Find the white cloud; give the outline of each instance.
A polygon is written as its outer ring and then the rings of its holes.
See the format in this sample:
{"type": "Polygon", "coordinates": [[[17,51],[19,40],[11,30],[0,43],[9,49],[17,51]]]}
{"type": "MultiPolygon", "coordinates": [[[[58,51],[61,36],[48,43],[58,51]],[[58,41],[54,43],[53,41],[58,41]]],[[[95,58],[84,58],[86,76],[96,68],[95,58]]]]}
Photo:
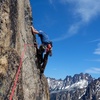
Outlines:
{"type": "Polygon", "coordinates": [[[70,35],[66,34],[65,36],[65,34],[62,36],[51,40],[54,42],[56,42],[60,41],[65,40],[65,39],[70,37],[70,35]]]}
{"type": "Polygon", "coordinates": [[[88,68],[85,72],[85,73],[96,74],[100,74],[100,68],[94,68],[96,67],[89,69],[88,68]]]}
{"type": "MultiPolygon", "coordinates": [[[[85,24],[89,22],[94,18],[100,14],[100,8],[99,4],[100,6],[100,1],[96,0],[63,0],[64,3],[65,3],[64,1],[66,1],[66,3],[74,4],[73,6],[74,8],[73,7],[74,12],[73,10],[75,17],[80,19],[79,22],[76,22],[74,26],[77,26],[77,24],[80,23],[78,28],[76,27],[74,27],[76,31],[77,32],[82,24],[85,24]]],[[[70,29],[72,27],[71,25],[70,29]]]]}
{"type": "Polygon", "coordinates": [[[100,41],[100,39],[95,39],[97,40],[93,40],[88,43],[96,42],[100,41]]]}
{"type": "Polygon", "coordinates": [[[77,15],[78,13],[81,18],[81,21],[86,22],[88,22],[93,18],[100,13],[100,8],[99,4],[100,6],[100,1],[96,0],[75,0],[76,4],[76,5],[75,9],[76,7],[75,12],[77,15]]]}
{"type": "MultiPolygon", "coordinates": [[[[69,28],[68,32],[66,32],[65,36],[60,38],[55,39],[55,40],[60,41],[65,39],[69,37],[69,36],[73,36],[73,35],[77,34],[81,26],[86,24],[87,23],[88,23],[94,19],[98,16],[100,15],[100,0],[57,0],[59,1],[63,4],[68,4],[72,5],[73,8],[70,8],[74,11],[72,11],[74,16],[75,16],[75,18],[79,19],[77,22],[73,23],[72,24],[69,28]],[[69,35],[70,34],[72,35],[69,35]]],[[[100,52],[97,52],[100,50],[98,49],[97,48],[96,53],[99,53],[100,53],[100,52]]],[[[53,0],[49,0],[51,1],[53,0]]]]}
{"type": "Polygon", "coordinates": [[[95,49],[94,54],[96,54],[100,55],[100,43],[98,43],[98,47],[95,49]]]}
{"type": "Polygon", "coordinates": [[[60,0],[61,2],[65,4],[66,3],[68,3],[72,5],[73,4],[74,4],[73,7],[74,12],[73,10],[74,14],[75,14],[82,19],[81,20],[81,21],[86,22],[88,22],[93,18],[100,13],[100,5],[99,7],[100,3],[100,0],[60,0]]]}
{"type": "Polygon", "coordinates": [[[53,4],[53,0],[49,0],[50,4],[53,4]]]}
{"type": "Polygon", "coordinates": [[[76,34],[77,34],[77,32],[79,28],[81,23],[79,23],[71,25],[69,30],[65,33],[67,34],[64,34],[61,36],[52,40],[54,42],[61,41],[66,39],[76,34]]]}
{"type": "Polygon", "coordinates": [[[91,59],[93,60],[86,59],[86,61],[89,61],[100,62],[100,59],[91,59]]]}
{"type": "Polygon", "coordinates": [[[97,40],[93,40],[88,43],[90,43],[99,42],[96,49],[94,50],[93,54],[95,54],[100,55],[100,39],[95,39],[97,40]]]}
{"type": "Polygon", "coordinates": [[[51,40],[54,42],[56,42],[61,41],[67,38],[68,37],[59,37],[51,40]]]}
{"type": "Polygon", "coordinates": [[[78,31],[76,30],[80,27],[77,25],[72,25],[69,30],[69,31],[65,33],[67,34],[64,34],[61,36],[52,40],[54,42],[61,41],[66,39],[78,33],[75,33],[78,31]]]}
{"type": "Polygon", "coordinates": [[[56,2],[55,0],[54,0],[49,0],[49,2],[56,11],[55,1],[56,2]]]}
{"type": "Polygon", "coordinates": [[[75,35],[78,31],[80,27],[81,23],[79,22],[76,23],[71,25],[68,31],[68,33],[72,35],[72,34],[75,35]]]}

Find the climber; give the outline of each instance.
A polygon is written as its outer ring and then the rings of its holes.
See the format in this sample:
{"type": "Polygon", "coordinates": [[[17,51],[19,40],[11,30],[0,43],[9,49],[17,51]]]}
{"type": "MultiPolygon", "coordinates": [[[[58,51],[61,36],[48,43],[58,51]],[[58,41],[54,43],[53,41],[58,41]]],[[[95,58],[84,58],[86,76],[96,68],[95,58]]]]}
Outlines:
{"type": "Polygon", "coordinates": [[[42,72],[43,73],[48,59],[48,55],[51,56],[52,56],[52,42],[49,40],[48,35],[47,35],[42,31],[38,31],[32,26],[31,25],[32,34],[38,34],[39,38],[40,36],[41,42],[42,43],[39,48],[39,50],[36,43],[35,42],[35,47],[36,45],[38,52],[38,56],[39,54],[41,58],[39,58],[39,63],[40,63],[42,67],[41,66],[42,72]],[[43,58],[43,54],[45,51],[45,53],[43,58]],[[40,61],[40,59],[41,59],[41,60],[40,61]]]}

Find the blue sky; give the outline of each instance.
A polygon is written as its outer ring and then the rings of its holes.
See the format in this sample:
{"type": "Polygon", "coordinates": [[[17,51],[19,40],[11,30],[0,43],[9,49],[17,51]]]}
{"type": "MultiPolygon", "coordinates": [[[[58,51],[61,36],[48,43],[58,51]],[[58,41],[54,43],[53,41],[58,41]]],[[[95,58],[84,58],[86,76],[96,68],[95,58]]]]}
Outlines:
{"type": "MultiPolygon", "coordinates": [[[[44,73],[47,77],[57,78],[57,79],[61,78],[64,79],[67,75],[71,75],[78,74],[82,72],[91,74],[93,77],[98,78],[100,75],[100,1],[98,0],[30,0],[32,8],[33,23],[34,27],[38,30],[42,30],[48,34],[50,39],[53,41],[53,56],[48,58],[50,59],[49,60],[44,73]]],[[[40,45],[41,43],[38,37],[37,36],[37,40],[40,45]]]]}

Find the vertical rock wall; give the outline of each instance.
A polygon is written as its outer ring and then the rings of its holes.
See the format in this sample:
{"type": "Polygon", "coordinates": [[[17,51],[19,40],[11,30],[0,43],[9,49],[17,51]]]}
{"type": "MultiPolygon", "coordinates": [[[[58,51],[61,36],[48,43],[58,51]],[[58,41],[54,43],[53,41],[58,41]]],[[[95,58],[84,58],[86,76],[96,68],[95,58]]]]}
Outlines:
{"type": "Polygon", "coordinates": [[[14,100],[49,100],[49,92],[47,80],[43,74],[40,74],[40,70],[37,66],[35,61],[36,57],[36,50],[33,44],[35,40],[35,36],[32,35],[30,26],[32,25],[32,18],[31,9],[30,5],[29,0],[0,0],[0,100],[5,100],[9,99],[9,94],[10,96],[13,85],[16,73],[21,62],[22,59],[22,65],[21,72],[19,78],[19,79],[14,95],[14,100]]]}

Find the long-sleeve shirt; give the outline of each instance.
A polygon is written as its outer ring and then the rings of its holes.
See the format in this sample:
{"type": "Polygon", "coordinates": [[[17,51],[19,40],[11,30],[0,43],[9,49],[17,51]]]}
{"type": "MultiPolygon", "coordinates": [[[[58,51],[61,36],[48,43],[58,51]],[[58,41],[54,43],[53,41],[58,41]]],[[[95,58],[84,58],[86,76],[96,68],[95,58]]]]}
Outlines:
{"type": "Polygon", "coordinates": [[[39,31],[38,36],[40,37],[42,44],[46,44],[45,45],[49,43],[50,41],[48,36],[45,32],[41,31],[39,31]]]}

